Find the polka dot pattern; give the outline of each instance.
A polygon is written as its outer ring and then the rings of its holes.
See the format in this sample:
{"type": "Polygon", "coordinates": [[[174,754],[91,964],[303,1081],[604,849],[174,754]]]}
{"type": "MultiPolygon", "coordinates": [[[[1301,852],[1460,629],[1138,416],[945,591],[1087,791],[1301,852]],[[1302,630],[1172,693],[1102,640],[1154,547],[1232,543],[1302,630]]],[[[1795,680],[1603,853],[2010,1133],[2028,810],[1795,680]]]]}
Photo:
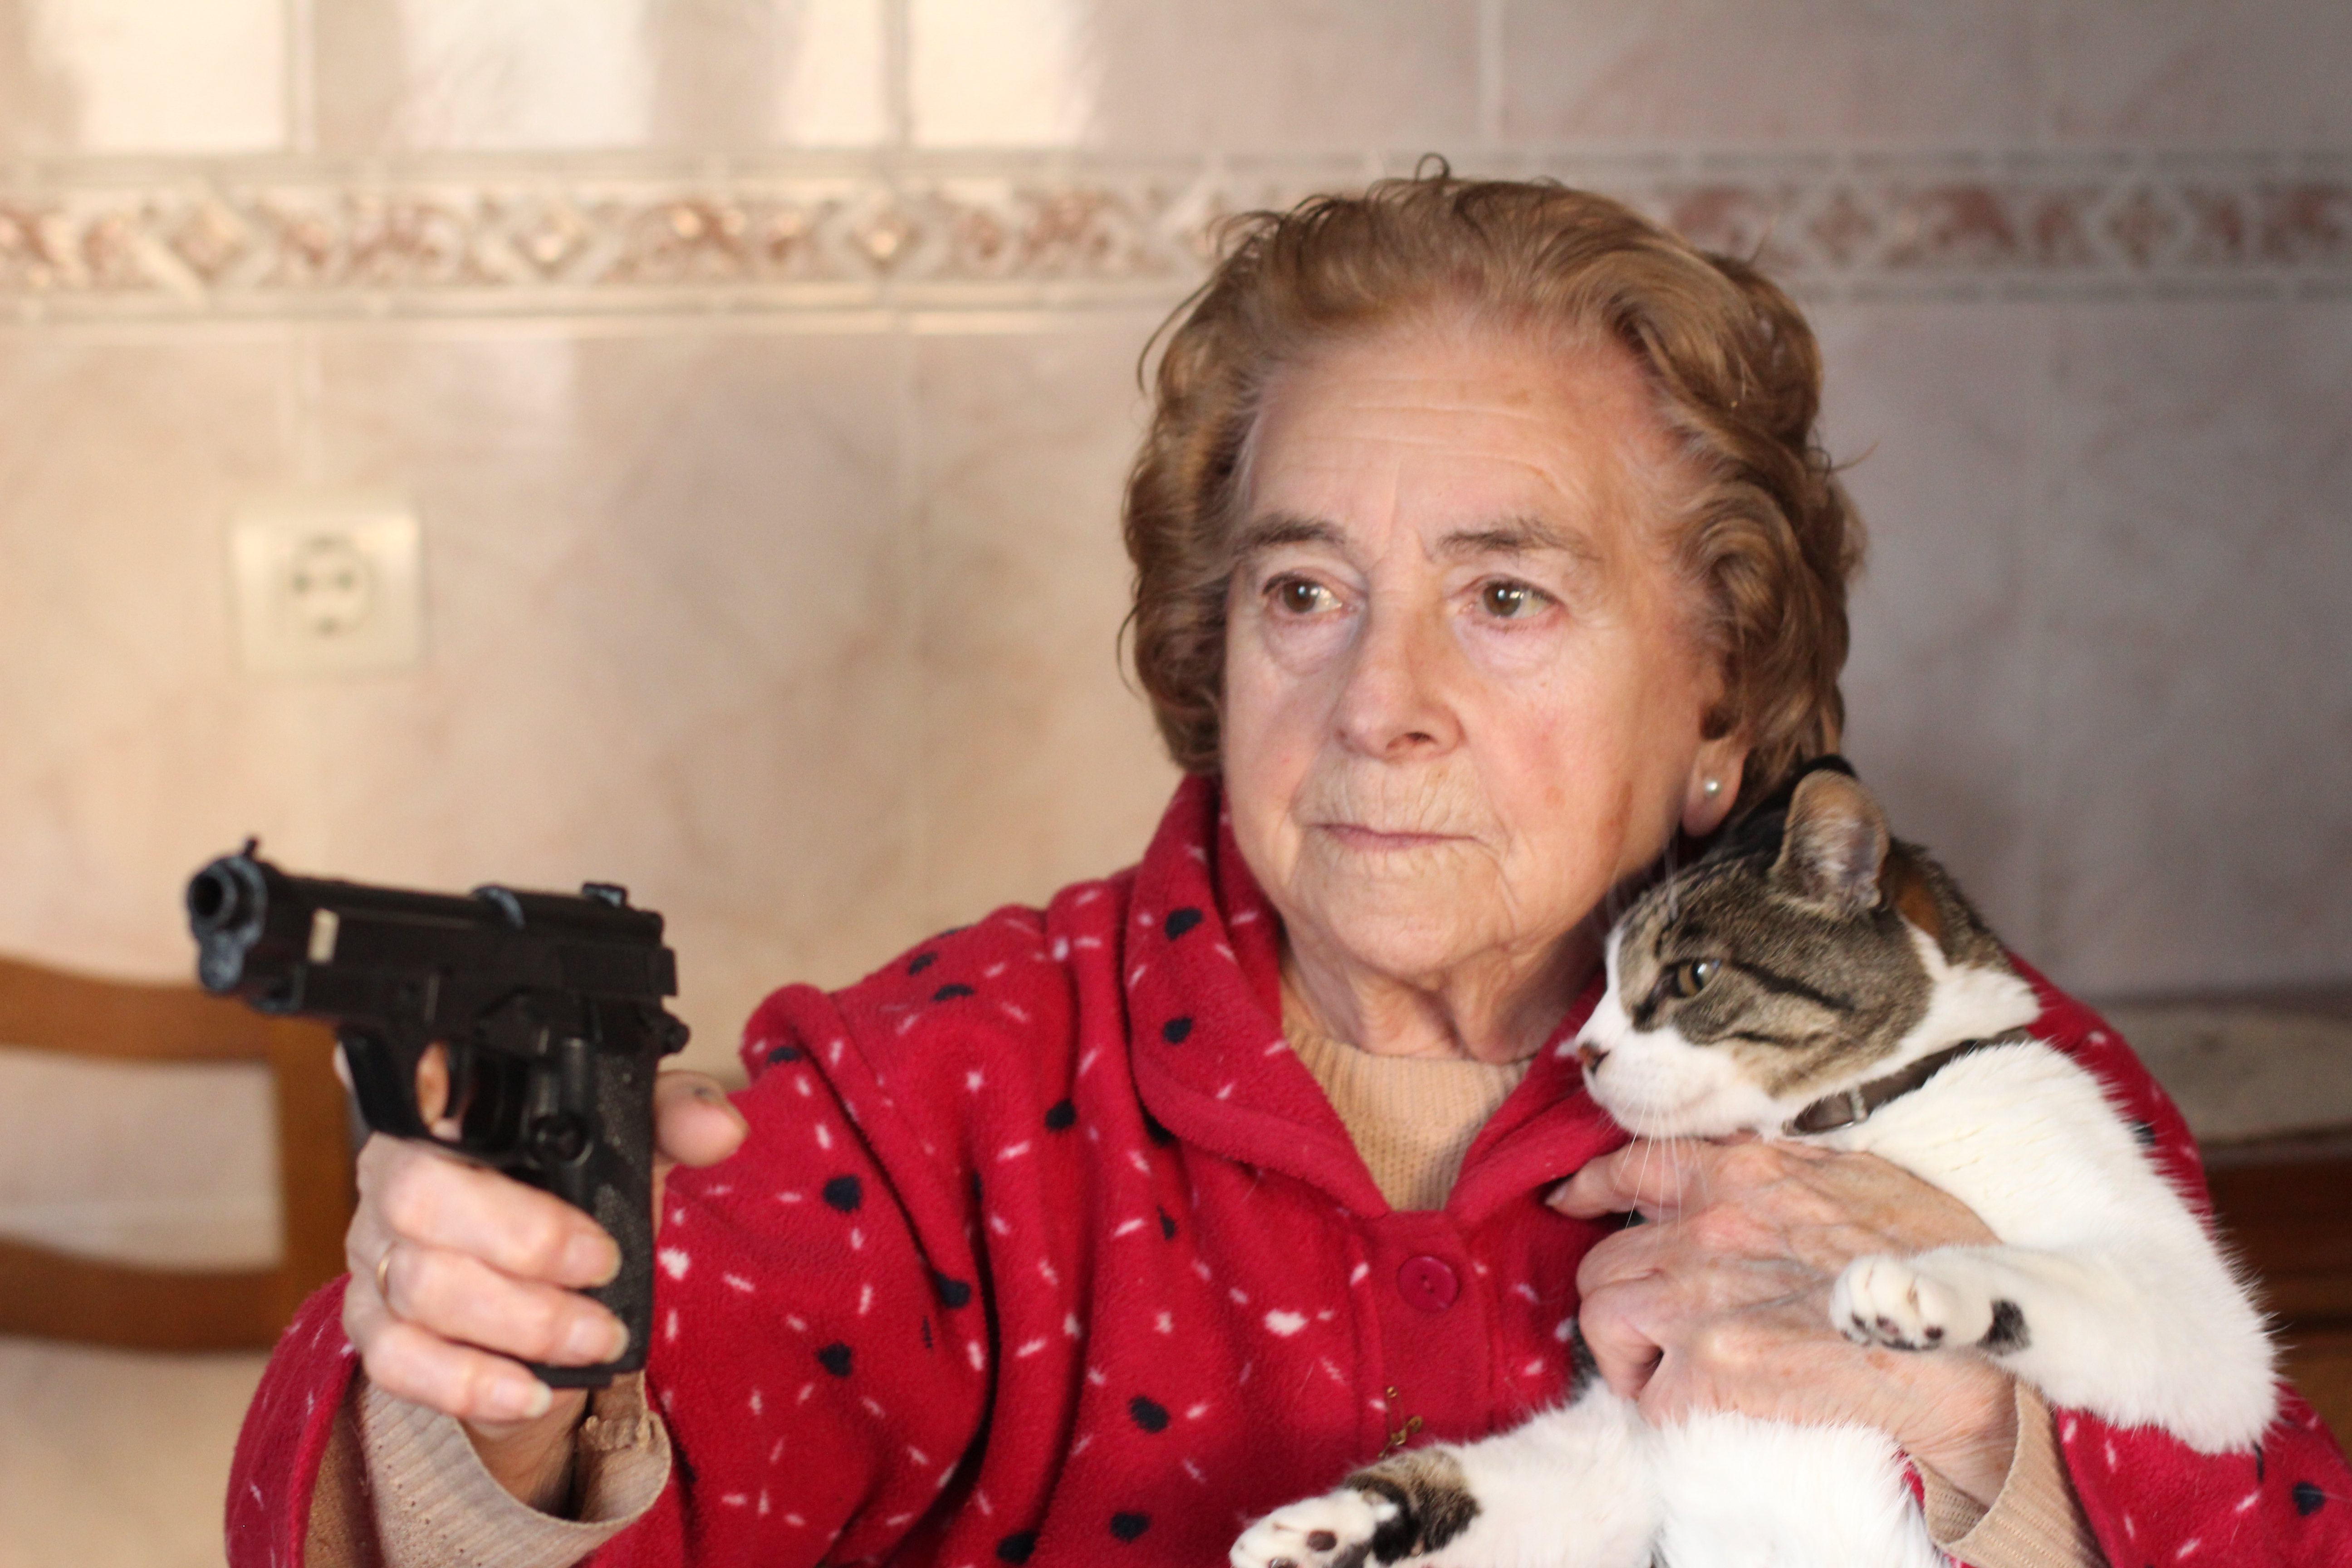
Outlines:
{"type": "MultiPolygon", "coordinates": [[[[939,935],[844,993],[787,987],[752,1018],[743,1039],[751,1140],[722,1167],[672,1176],[648,1389],[675,1441],[677,1486],[596,1557],[604,1565],[922,1559],[948,1567],[1223,1562],[1238,1518],[1327,1488],[1416,1418],[1423,1439],[1476,1436],[1564,1389],[1576,1262],[1603,1230],[1552,1216],[1533,1197],[1620,1137],[1581,1099],[1573,1068],[1549,1050],[1483,1134],[1444,1212],[1390,1213],[1316,1086],[1280,1040],[1276,921],[1242,867],[1211,781],[1185,783],[1139,868],[939,935]],[[1408,1303],[1396,1281],[1413,1258],[1446,1260],[1460,1292],[1440,1310],[1408,1303]]],[[[2293,1398],[2256,1455],[2207,1457],[2063,1412],[2062,1443],[2087,1517],[2114,1563],[2352,1563],[2352,1476],[2309,1410],[2293,1398]]],[[[305,1308],[265,1376],[236,1459],[227,1527],[234,1568],[295,1562],[302,1509],[352,1363],[333,1288],[305,1308]]],[[[2148,1157],[2196,1190],[2196,1155],[2177,1114],[2096,1017],[2048,990],[2044,1033],[2080,1058],[2148,1130],[2148,1157]]]]}

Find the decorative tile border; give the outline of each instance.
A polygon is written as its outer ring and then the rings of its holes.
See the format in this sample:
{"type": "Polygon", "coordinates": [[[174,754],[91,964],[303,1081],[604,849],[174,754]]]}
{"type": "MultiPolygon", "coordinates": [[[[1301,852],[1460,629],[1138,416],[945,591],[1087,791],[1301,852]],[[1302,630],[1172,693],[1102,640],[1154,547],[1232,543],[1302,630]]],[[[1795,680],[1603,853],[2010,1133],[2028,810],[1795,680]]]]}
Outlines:
{"type": "MultiPolygon", "coordinates": [[[[1410,162],[1120,162],[1035,155],[985,159],[869,157],[698,169],[574,158],[388,168],[261,162],[142,168],[66,165],[0,178],[0,308],[32,319],[491,314],[1019,306],[1173,299],[1199,279],[1221,216],[1350,184],[1410,162]]],[[[1495,172],[1553,176],[1621,195],[1709,247],[1748,254],[1809,298],[2147,296],[2200,292],[2274,297],[2352,295],[2352,155],[1871,155],[1738,157],[1685,154],[1601,159],[1520,154],[1495,172]]]]}

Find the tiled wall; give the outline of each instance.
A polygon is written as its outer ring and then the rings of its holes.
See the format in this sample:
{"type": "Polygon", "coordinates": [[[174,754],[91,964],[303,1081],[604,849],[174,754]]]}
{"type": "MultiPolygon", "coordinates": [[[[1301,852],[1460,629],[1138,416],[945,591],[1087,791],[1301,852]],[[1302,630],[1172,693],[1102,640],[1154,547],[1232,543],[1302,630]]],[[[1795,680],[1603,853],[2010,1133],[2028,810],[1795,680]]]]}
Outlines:
{"type": "Polygon", "coordinates": [[[1192,281],[1213,216],[1444,152],[1466,167],[1557,173],[1613,187],[1718,244],[1756,247],[1813,301],[1831,363],[1832,434],[1876,533],[1852,671],[1853,748],[1911,835],[1943,848],[2021,949],[2093,994],[2172,991],[2352,973],[2352,9],[2205,0],[0,0],[0,948],[110,971],[184,972],[178,879],[252,830],[289,865],[435,885],[617,879],[672,917],[703,1063],[771,983],[846,980],[931,929],[1134,856],[1172,778],[1112,656],[1126,590],[1114,507],[1140,415],[1134,360],[1154,321],[1192,281]],[[428,657],[417,672],[321,681],[245,677],[231,643],[223,534],[240,498],[296,486],[386,488],[413,499],[425,525],[428,657]]]}

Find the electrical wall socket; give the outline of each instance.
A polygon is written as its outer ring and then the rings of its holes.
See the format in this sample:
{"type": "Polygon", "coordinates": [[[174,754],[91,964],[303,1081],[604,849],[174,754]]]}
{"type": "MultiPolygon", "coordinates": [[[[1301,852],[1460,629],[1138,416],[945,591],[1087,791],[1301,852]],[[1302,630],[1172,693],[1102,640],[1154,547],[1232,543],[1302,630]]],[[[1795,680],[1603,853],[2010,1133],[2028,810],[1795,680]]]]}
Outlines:
{"type": "Polygon", "coordinates": [[[400,669],[416,665],[422,649],[421,532],[415,514],[404,501],[382,496],[313,496],[257,500],[239,509],[230,531],[231,562],[242,662],[247,670],[261,674],[317,675],[400,669]]]}

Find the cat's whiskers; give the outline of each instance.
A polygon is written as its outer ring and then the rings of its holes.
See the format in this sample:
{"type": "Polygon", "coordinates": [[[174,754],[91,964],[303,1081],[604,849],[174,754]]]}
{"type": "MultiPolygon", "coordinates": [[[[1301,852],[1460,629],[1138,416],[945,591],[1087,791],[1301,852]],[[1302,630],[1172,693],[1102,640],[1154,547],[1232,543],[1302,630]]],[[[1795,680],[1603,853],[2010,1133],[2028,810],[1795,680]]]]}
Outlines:
{"type": "Polygon", "coordinates": [[[1665,1189],[1671,1195],[1671,1212],[1666,1217],[1670,1222],[1680,1217],[1682,1211],[1693,1205],[1685,1187],[1694,1169],[1701,1190],[1699,1197],[1704,1202],[1707,1172],[1704,1162],[1692,1166],[1686,1163],[1686,1156],[1692,1152],[1685,1146],[1695,1142],[1677,1135],[1653,1142],[1661,1148],[1672,1179],[1665,1189]]]}
{"type": "MultiPolygon", "coordinates": [[[[1643,1152],[1635,1176],[1634,1187],[1638,1192],[1647,1176],[1650,1164],[1655,1151],[1654,1142],[1644,1138],[1642,1142],[1643,1152]]],[[[1627,1212],[1622,1228],[1630,1228],[1643,1222],[1643,1217],[1637,1207],[1627,1212]]]]}

